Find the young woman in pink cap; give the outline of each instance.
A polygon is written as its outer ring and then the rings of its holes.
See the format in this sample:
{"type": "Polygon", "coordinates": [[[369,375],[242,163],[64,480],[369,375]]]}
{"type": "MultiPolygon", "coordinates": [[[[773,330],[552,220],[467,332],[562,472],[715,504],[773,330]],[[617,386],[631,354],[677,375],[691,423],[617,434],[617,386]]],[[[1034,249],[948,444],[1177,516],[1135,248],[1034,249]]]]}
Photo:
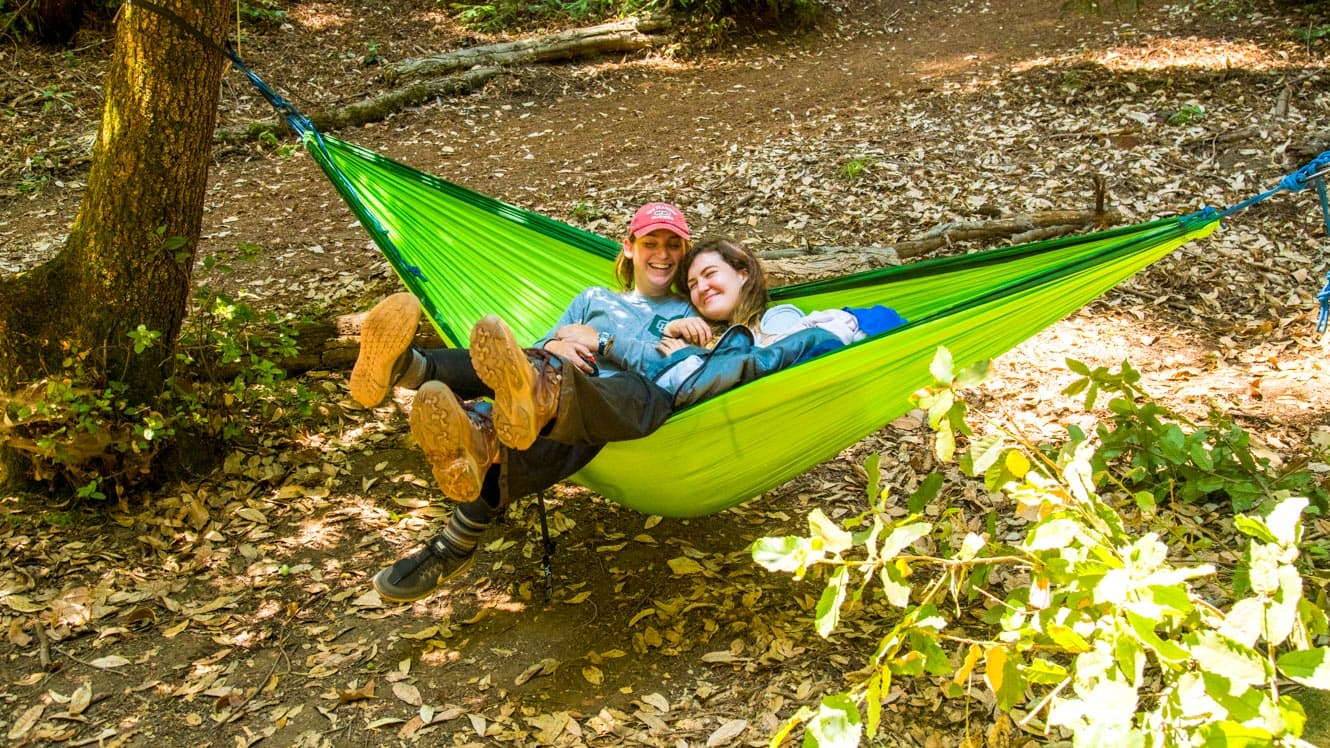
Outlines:
{"type": "Polygon", "coordinates": [[[377,573],[372,582],[382,598],[396,603],[422,599],[471,566],[479,537],[512,500],[549,487],[581,469],[607,442],[639,438],[655,431],[672,413],[672,394],[655,385],[644,373],[659,368],[665,357],[658,348],[667,324],[686,317],[698,321],[687,299],[672,289],[691,238],[683,212],[669,203],[649,203],[636,210],[615,267],[622,291],[594,287],[579,293],[550,332],[525,349],[499,317],[484,317],[471,331],[471,349],[417,349],[411,346],[420,318],[420,303],[409,293],[398,293],[380,302],[367,316],[362,329],[360,353],[351,376],[352,397],[368,408],[381,403],[395,386],[417,389],[410,416],[411,427],[445,496],[460,502],[444,531],[418,550],[377,573]],[[478,398],[493,398],[492,409],[478,398]]]}

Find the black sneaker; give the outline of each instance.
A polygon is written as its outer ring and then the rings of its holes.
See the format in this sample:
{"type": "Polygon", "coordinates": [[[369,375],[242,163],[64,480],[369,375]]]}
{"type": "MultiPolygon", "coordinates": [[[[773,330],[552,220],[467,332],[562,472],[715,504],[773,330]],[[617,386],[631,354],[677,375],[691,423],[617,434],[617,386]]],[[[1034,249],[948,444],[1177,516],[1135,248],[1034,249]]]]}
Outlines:
{"type": "Polygon", "coordinates": [[[475,560],[474,550],[465,554],[457,554],[441,535],[431,540],[425,547],[377,573],[371,582],[382,599],[391,602],[411,602],[429,596],[447,581],[464,573],[471,568],[475,560]]]}

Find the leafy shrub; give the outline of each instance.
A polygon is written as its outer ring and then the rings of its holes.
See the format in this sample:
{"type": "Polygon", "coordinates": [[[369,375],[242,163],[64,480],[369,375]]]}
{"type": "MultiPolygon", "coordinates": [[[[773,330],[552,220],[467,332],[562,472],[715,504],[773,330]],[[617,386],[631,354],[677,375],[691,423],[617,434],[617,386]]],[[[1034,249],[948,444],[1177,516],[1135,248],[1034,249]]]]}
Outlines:
{"type": "Polygon", "coordinates": [[[1186,103],[1170,114],[1167,118],[1167,123],[1171,125],[1182,126],[1194,124],[1205,119],[1205,111],[1201,105],[1194,103],[1186,103]]]}
{"type": "MultiPolygon", "coordinates": [[[[1156,403],[1139,386],[1140,374],[1126,361],[1116,373],[1102,366],[1092,370],[1079,361],[1067,360],[1072,371],[1080,376],[1063,393],[1071,395],[1083,394],[1086,410],[1092,410],[1101,395],[1110,395],[1108,421],[1099,425],[1095,432],[1100,444],[1092,463],[1097,486],[1114,479],[1124,487],[1138,492],[1138,499],[1153,504],[1177,500],[1191,503],[1213,499],[1227,500],[1235,511],[1245,511],[1285,491],[1310,498],[1319,514],[1327,512],[1327,493],[1308,470],[1276,471],[1268,458],[1254,455],[1248,434],[1219,409],[1211,407],[1205,425],[1198,425],[1156,403]]],[[[1076,427],[1070,429],[1074,441],[1084,441],[1087,436],[1076,427]]]]}
{"type": "MultiPolygon", "coordinates": [[[[317,397],[301,383],[288,381],[278,362],[297,355],[290,318],[261,312],[216,290],[200,289],[177,347],[177,374],[151,403],[131,402],[126,396],[127,387],[103,373],[106,367],[92,365],[89,352],[70,350],[58,372],[0,399],[0,435],[7,446],[26,456],[34,479],[89,500],[122,495],[152,474],[160,456],[181,438],[234,441],[264,428],[310,415],[317,397]]],[[[135,355],[161,344],[161,333],[140,327],[128,334],[135,355]]],[[[225,272],[230,267],[211,258],[204,265],[225,272]]],[[[240,248],[241,258],[252,256],[259,249],[253,245],[240,248]]]]}
{"type": "Polygon", "coordinates": [[[241,0],[237,4],[237,14],[242,18],[254,24],[261,25],[277,26],[286,21],[287,11],[283,8],[284,0],[241,0]]]}
{"type": "Polygon", "coordinates": [[[1330,24],[1320,24],[1318,25],[1310,25],[1294,29],[1293,34],[1296,39],[1305,43],[1309,48],[1316,46],[1325,39],[1330,36],[1330,24]]]}
{"type": "Polygon", "coordinates": [[[1131,497],[1111,480],[1111,493],[1100,495],[1094,475],[1102,469],[1092,442],[1076,436],[1055,450],[1040,449],[1003,430],[975,438],[956,388],[983,377],[982,366],[952,375],[950,358],[942,351],[931,369],[939,381],[916,399],[939,434],[935,449],[944,461],[953,458],[958,433],[970,443],[960,466],[1007,499],[1014,513],[1027,522],[1021,541],[1001,543],[992,514],[982,534],[972,530],[960,507],[941,506],[944,522],[933,522],[943,479],[934,474],[908,500],[908,517],[892,519],[890,492],[882,490],[877,454],[867,460],[869,510],[839,525],[814,509],[806,536],[761,538],[751,547],[754,560],[769,570],[792,573],[796,578],[825,571],[825,586],[814,611],[817,632],[830,637],[844,615],[881,613],[880,622],[858,620],[855,628],[882,632],[868,665],[852,674],[850,688],[797,711],[770,740],[775,747],[802,725],[805,746],[848,746],[878,735],[883,700],[895,678],[932,676],[947,698],[966,698],[977,682],[989,688],[1001,710],[1021,709],[1026,730],[1069,733],[1077,746],[1298,745],[1307,715],[1287,691],[1288,682],[1330,690],[1330,648],[1325,647],[1327,615],[1304,590],[1301,517],[1308,499],[1276,490],[1256,504],[1269,509],[1260,516],[1237,515],[1232,527],[1248,539],[1236,569],[1177,559],[1163,539],[1173,537],[1166,526],[1133,529],[1119,506],[1131,507],[1131,497]],[[977,603],[984,605],[981,622],[968,614],[977,603]]]}
{"type": "Polygon", "coordinates": [[[149,474],[155,456],[173,433],[168,413],[150,405],[130,402],[125,397],[126,385],[106,378],[89,364],[89,352],[70,350],[62,362],[62,370],[0,400],[4,412],[0,427],[6,446],[27,456],[34,479],[75,491],[80,498],[106,498],[104,487],[129,485],[149,474]]]}
{"type": "Polygon", "coordinates": [[[457,14],[458,19],[465,24],[484,31],[498,31],[515,28],[525,28],[555,21],[569,20],[577,22],[611,16],[621,4],[610,0],[488,0],[488,2],[451,2],[450,5],[457,14]]]}

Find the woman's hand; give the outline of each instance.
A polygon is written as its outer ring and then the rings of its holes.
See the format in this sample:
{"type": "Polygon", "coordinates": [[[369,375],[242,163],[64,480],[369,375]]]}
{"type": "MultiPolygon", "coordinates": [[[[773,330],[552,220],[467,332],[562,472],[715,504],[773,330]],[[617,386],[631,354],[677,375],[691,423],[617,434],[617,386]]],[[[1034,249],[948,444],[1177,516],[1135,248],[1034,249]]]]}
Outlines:
{"type": "Polygon", "coordinates": [[[705,319],[698,317],[686,317],[669,321],[663,331],[663,336],[667,338],[675,338],[690,344],[703,347],[709,342],[712,336],[711,326],[705,319]]]}
{"type": "Polygon", "coordinates": [[[578,324],[564,326],[558,329],[555,336],[544,344],[544,349],[564,360],[571,363],[582,372],[588,374],[594,374],[597,368],[593,365],[595,352],[598,346],[598,332],[590,326],[578,324]]]}
{"type": "Polygon", "coordinates": [[[689,343],[677,337],[668,336],[663,338],[660,343],[656,346],[656,350],[664,356],[668,356],[682,349],[689,347],[689,343]]]}

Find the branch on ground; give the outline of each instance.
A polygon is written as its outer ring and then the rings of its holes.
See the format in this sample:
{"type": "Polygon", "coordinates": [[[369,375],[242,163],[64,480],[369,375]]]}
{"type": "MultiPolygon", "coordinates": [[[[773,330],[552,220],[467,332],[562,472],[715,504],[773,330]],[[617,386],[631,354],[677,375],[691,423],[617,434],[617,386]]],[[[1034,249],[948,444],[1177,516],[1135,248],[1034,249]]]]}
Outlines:
{"type": "MultiPolygon", "coordinates": [[[[306,115],[318,130],[326,132],[383,120],[393,113],[440,97],[462,95],[479,89],[494,78],[504,73],[504,66],[565,61],[617,53],[636,52],[656,45],[660,38],[652,36],[669,28],[661,19],[628,20],[560,32],[530,39],[465,49],[438,56],[406,60],[388,71],[383,77],[389,84],[405,79],[422,79],[372,98],[340,108],[306,115]]],[[[265,133],[287,133],[291,131],[283,118],[275,118],[233,128],[219,128],[214,135],[215,142],[232,144],[257,140],[265,133]]]]}
{"type": "MultiPolygon", "coordinates": [[[[477,90],[505,71],[497,67],[474,68],[460,75],[423,81],[362,102],[356,102],[340,109],[306,115],[316,128],[323,132],[331,132],[339,129],[382,120],[401,109],[420,104],[441,96],[455,96],[477,90]]],[[[285,120],[274,118],[236,128],[218,129],[214,135],[214,142],[231,143],[247,142],[259,139],[265,132],[284,133],[291,131],[285,120]]]]}
{"type": "Polygon", "coordinates": [[[385,76],[385,80],[394,81],[398,79],[451,73],[478,65],[516,65],[562,61],[612,53],[635,52],[655,45],[656,41],[650,36],[664,31],[669,27],[661,18],[634,19],[569,30],[530,39],[495,44],[460,50],[436,56],[406,60],[389,69],[385,76]]]}

